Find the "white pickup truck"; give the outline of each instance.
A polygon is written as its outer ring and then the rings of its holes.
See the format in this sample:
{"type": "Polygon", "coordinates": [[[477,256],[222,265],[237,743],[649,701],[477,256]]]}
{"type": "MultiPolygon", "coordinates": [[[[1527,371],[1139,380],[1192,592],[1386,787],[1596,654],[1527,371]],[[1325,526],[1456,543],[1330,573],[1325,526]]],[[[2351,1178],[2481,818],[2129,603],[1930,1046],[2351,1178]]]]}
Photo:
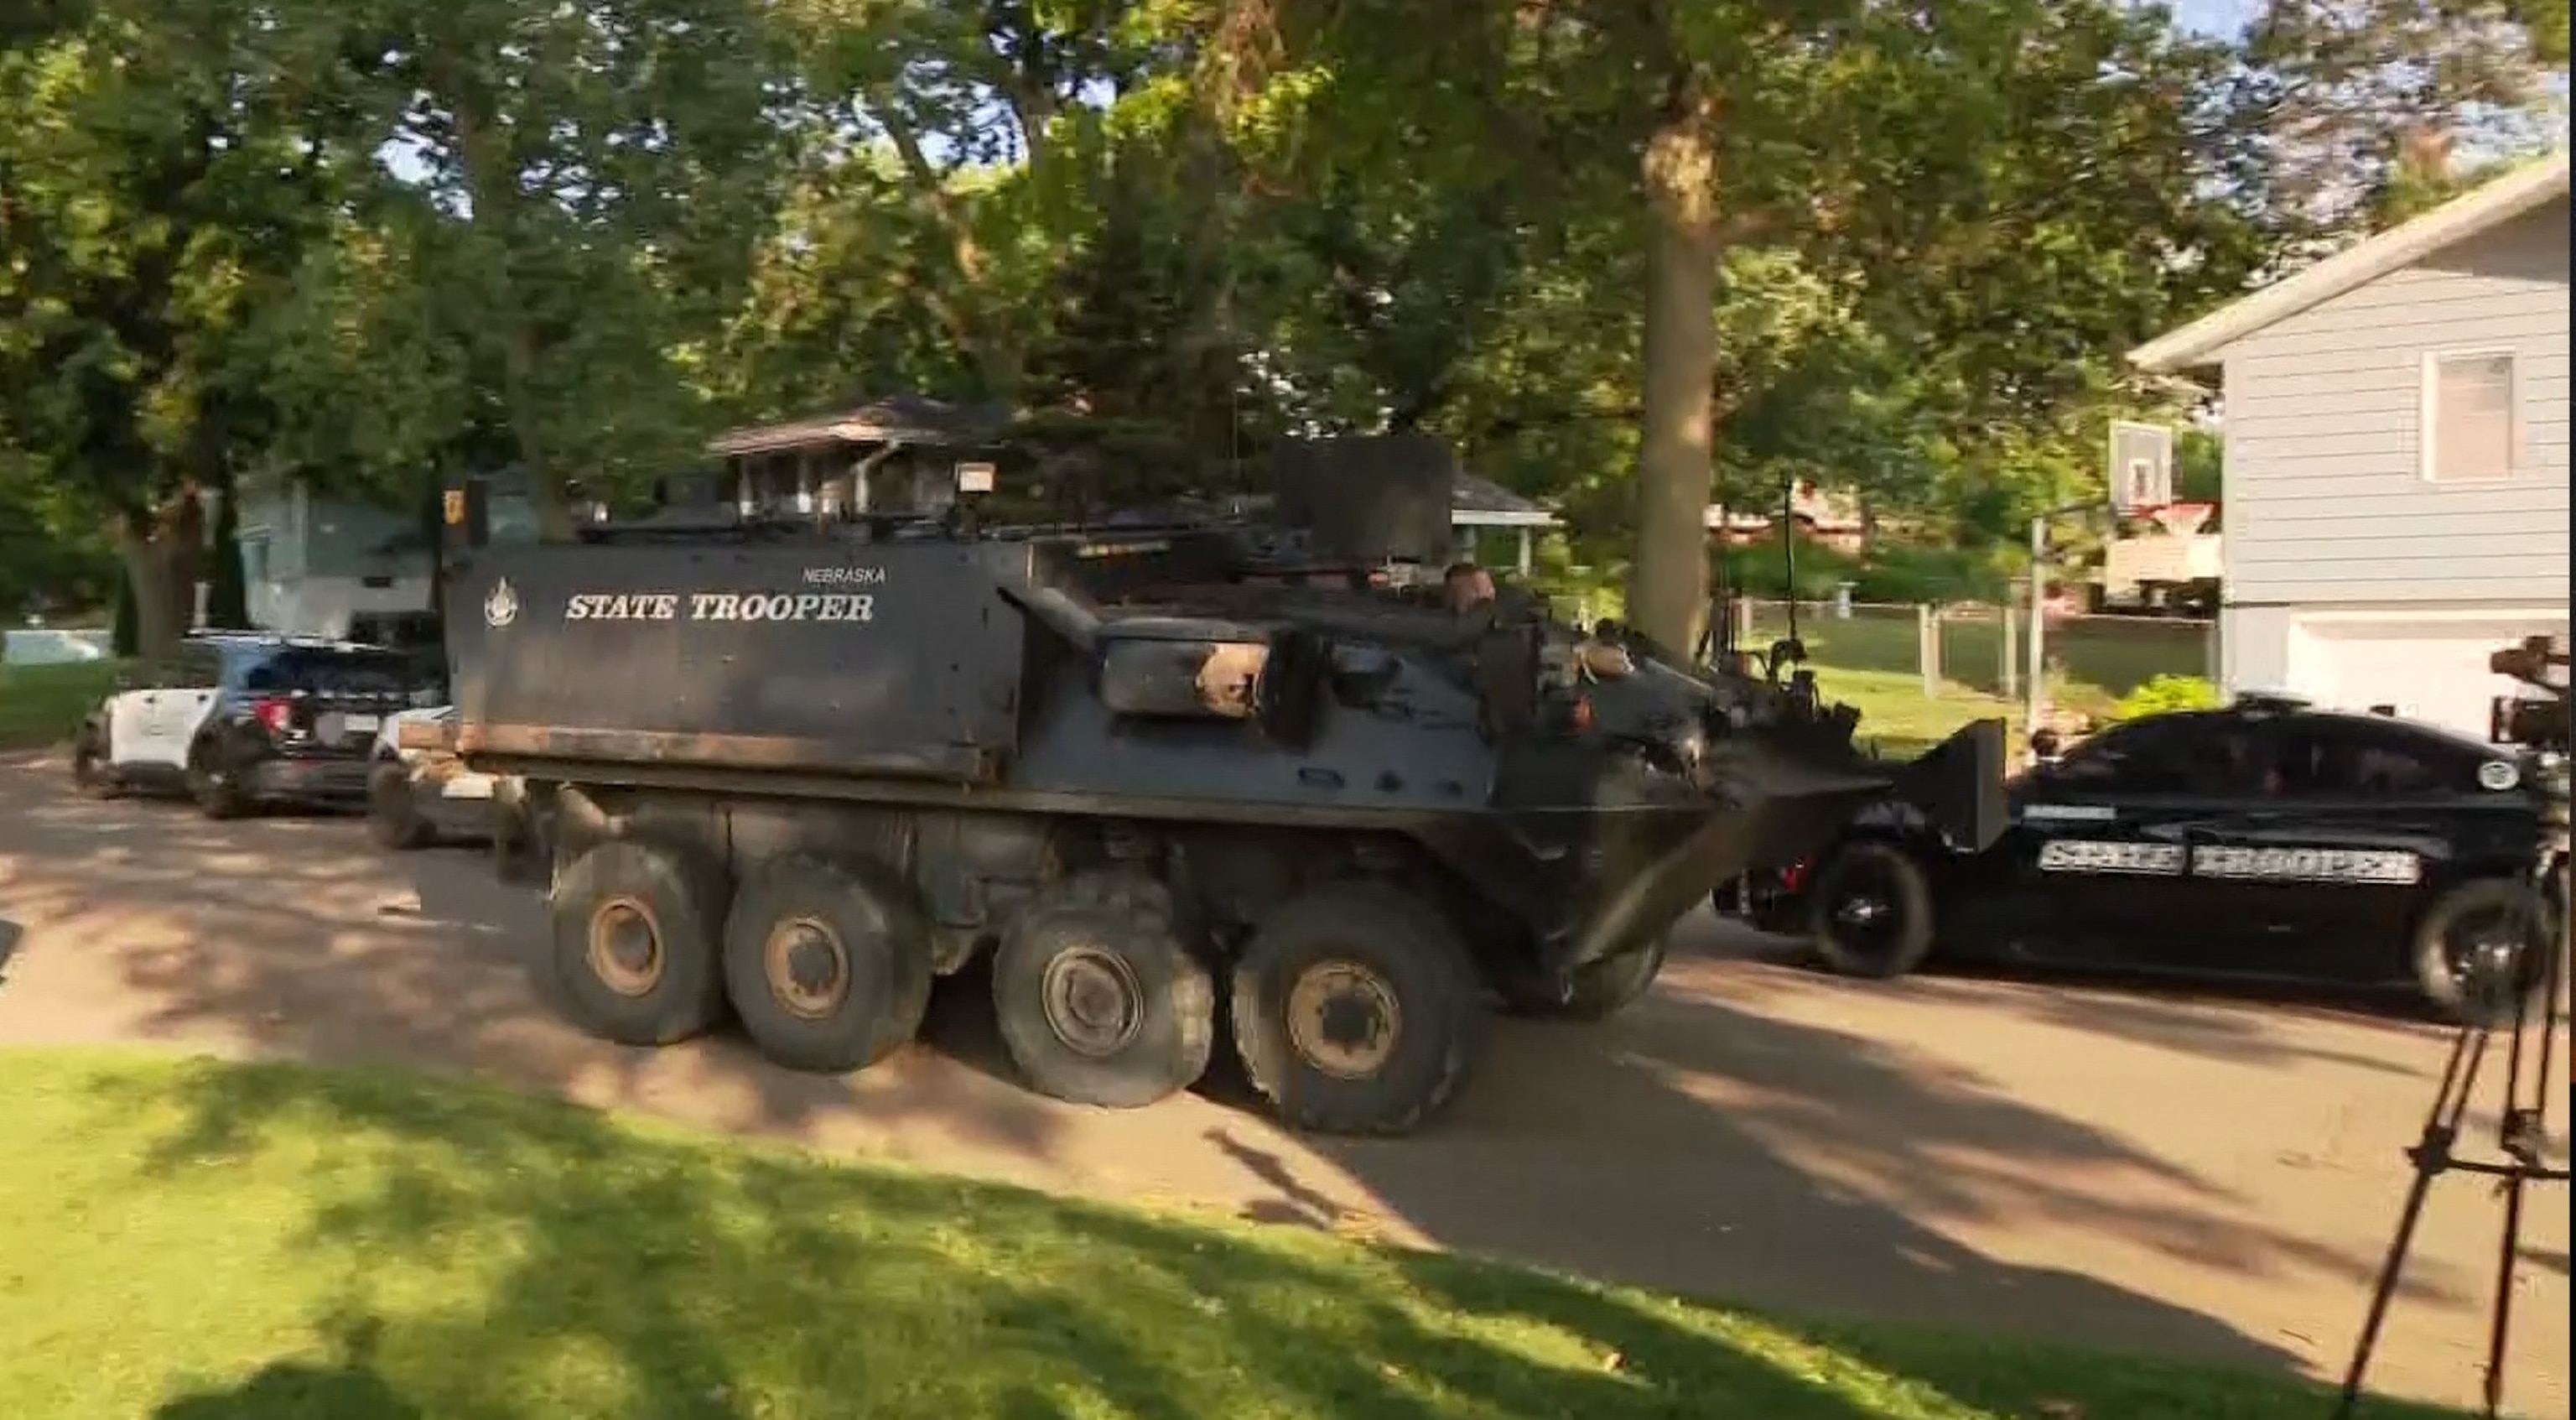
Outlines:
{"type": "Polygon", "coordinates": [[[492,839],[497,827],[495,800],[499,777],[472,771],[450,755],[400,746],[400,730],[406,724],[442,724],[455,716],[452,705],[402,711],[385,719],[378,730],[373,751],[368,800],[369,831],[382,848],[403,852],[443,841],[492,839]]]}

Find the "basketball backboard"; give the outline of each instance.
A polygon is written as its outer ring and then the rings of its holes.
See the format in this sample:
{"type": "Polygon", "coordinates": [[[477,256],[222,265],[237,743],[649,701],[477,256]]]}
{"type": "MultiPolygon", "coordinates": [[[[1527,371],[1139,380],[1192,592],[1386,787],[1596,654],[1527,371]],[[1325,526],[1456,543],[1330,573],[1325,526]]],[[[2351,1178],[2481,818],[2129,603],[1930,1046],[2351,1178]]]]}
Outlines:
{"type": "Polygon", "coordinates": [[[2173,432],[2170,426],[2115,420],[2109,428],[2106,477],[2112,511],[2122,517],[2138,515],[2173,502],[2173,432]]]}
{"type": "Polygon", "coordinates": [[[2160,530],[2168,536],[2187,539],[2197,535],[2216,511],[2216,504],[2204,502],[2173,502],[2150,508],[2148,513],[2160,530]]]}

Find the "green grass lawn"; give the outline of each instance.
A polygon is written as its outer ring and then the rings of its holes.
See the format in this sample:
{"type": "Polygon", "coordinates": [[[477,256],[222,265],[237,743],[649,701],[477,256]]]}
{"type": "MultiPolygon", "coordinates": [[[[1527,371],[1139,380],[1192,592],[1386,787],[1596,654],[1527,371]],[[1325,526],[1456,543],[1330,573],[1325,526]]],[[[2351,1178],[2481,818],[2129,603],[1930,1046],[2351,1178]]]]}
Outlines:
{"type": "MultiPolygon", "coordinates": [[[[181,1061],[136,1053],[0,1050],[0,1393],[10,1420],[531,1420],[577,1417],[1162,1420],[1310,1416],[1354,1420],[1550,1417],[1758,1420],[2042,1416],[2106,1420],[2303,1420],[2325,1412],[2320,1392],[2295,1383],[1987,1341],[1797,1323],[1450,1258],[1377,1250],[1314,1234],[1080,1205],[1014,1190],[732,1145],[534,1099],[400,1076],[181,1061]]],[[[2390,1404],[2378,1416],[2444,1414],[2390,1404]]]]}
{"type": "Polygon", "coordinates": [[[0,751],[48,747],[69,737],[81,719],[114,685],[121,662],[103,659],[95,661],[37,665],[0,665],[0,751]]]}
{"type": "MultiPolygon", "coordinates": [[[[2113,701],[2157,675],[2209,676],[2210,670],[2207,630],[2201,623],[2138,617],[2077,617],[2054,624],[2045,650],[2049,660],[2061,667],[2064,680],[2113,701]]],[[[1816,668],[1920,678],[1921,634],[1912,608],[1862,606],[1847,620],[1810,612],[1799,619],[1798,631],[1816,668]]],[[[1945,617],[1939,625],[1939,667],[1944,680],[1988,694],[2004,687],[2004,633],[2000,616],[1960,611],[1945,617]]],[[[1754,621],[1754,645],[1765,645],[1788,631],[1782,609],[1769,605],[1754,621]]],[[[2028,648],[2018,638],[2013,648],[2017,672],[2028,648]]]]}
{"type": "Polygon", "coordinates": [[[2016,747],[2020,743],[2022,714],[2018,704],[1956,683],[1943,684],[1937,696],[1925,696],[1919,676],[1913,673],[1817,666],[1818,685],[1825,700],[1847,702],[1862,712],[1857,739],[1891,757],[1910,757],[1925,751],[1972,719],[2000,717],[2007,721],[2009,738],[2016,747]]]}

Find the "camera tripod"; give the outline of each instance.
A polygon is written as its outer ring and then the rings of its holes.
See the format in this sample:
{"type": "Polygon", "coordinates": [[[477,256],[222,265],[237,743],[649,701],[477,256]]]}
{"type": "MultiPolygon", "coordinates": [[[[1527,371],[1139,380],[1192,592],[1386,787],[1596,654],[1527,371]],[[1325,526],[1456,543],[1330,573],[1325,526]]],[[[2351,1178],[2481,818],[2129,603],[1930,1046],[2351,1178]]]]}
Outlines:
{"type": "Polygon", "coordinates": [[[2444,1174],[2458,1172],[2493,1178],[2503,1199],[2504,1213],[2497,1277],[2489,1309],[2481,1412],[2491,1420],[2501,1412],[2514,1287],[2520,1265],[2523,1203],[2530,1185],[2568,1182],[2569,1170],[2547,1166],[2548,1111],[2559,1082],[2554,1078],[2559,1046],[2560,999],[2566,982],[2570,912],[2560,884],[2569,843],[2564,799],[2553,805],[2551,841],[2539,857],[2526,919],[2513,924],[2519,932],[2503,979],[2516,996],[2506,1040],[2505,1082],[2494,1158],[2461,1158],[2454,1151],[2498,1029],[2488,1014],[2456,1031],[2439,1087],[2419,1141],[2406,1151],[2415,1170],[2378,1275],[2332,1419],[2353,1420],[2367,1371],[2407,1260],[2432,1183],[2444,1174]],[[2538,992],[2525,989],[2523,958],[2536,949],[2544,958],[2538,992]]]}

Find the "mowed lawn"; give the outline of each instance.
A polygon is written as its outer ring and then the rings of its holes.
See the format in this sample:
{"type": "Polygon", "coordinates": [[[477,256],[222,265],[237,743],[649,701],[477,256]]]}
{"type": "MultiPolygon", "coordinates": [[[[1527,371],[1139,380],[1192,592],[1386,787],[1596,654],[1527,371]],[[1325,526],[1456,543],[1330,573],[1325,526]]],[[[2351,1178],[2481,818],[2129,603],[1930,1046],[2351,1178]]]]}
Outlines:
{"type": "MultiPolygon", "coordinates": [[[[1030,1193],[726,1144],[525,1097],[405,1077],[107,1052],[0,1051],[0,1410],[13,1420],[530,1420],[591,1417],[1254,1420],[1258,1417],[1745,1420],[2046,1416],[2061,1420],[2304,1420],[2325,1413],[2320,1393],[2299,1384],[1992,1342],[1797,1323],[1460,1260],[1377,1250],[1318,1235],[1079,1205],[1030,1193]]],[[[2379,1416],[2440,1415],[2392,1403],[2379,1416]]]]}
{"type": "Polygon", "coordinates": [[[1908,758],[1924,752],[1968,722],[1982,718],[2004,718],[2009,740],[2016,748],[2022,740],[2022,712],[2017,704],[1956,684],[1945,684],[1938,696],[1925,696],[1919,676],[1912,673],[1817,667],[1818,685],[1824,700],[1849,703],[1862,713],[1855,740],[1891,758],[1908,758]]]}
{"type": "Polygon", "coordinates": [[[103,659],[93,661],[27,665],[0,664],[0,751],[46,748],[71,737],[83,716],[113,688],[122,662],[103,659]]]}

